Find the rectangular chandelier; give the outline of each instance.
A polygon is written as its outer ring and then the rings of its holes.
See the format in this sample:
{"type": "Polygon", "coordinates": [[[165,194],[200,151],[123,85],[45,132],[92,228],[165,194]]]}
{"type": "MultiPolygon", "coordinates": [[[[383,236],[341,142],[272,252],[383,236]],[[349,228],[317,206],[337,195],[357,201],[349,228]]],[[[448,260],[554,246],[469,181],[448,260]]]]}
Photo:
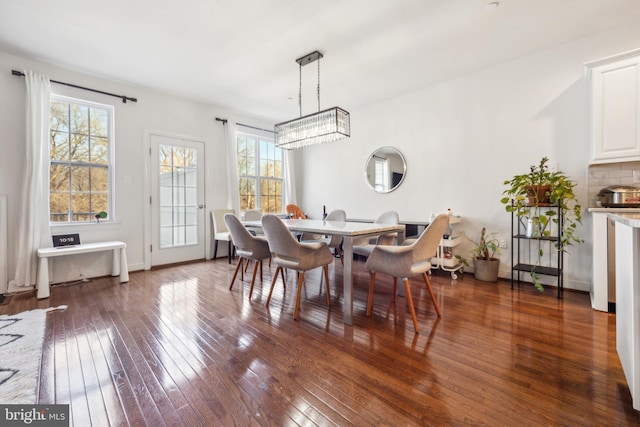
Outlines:
{"type": "Polygon", "coordinates": [[[275,142],[276,146],[286,149],[294,149],[337,140],[350,136],[350,114],[345,110],[338,107],[331,108],[281,123],[275,125],[275,142]]]}

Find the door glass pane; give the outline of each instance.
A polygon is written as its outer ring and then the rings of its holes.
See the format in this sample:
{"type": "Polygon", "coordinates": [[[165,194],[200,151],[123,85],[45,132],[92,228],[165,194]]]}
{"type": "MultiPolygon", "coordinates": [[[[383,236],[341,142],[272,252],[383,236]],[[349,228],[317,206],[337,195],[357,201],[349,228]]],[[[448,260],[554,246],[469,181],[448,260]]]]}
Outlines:
{"type": "Polygon", "coordinates": [[[198,244],[197,221],[198,210],[197,203],[197,151],[190,148],[160,144],[159,149],[159,181],[160,185],[159,196],[161,248],[166,248],[198,244]]]}

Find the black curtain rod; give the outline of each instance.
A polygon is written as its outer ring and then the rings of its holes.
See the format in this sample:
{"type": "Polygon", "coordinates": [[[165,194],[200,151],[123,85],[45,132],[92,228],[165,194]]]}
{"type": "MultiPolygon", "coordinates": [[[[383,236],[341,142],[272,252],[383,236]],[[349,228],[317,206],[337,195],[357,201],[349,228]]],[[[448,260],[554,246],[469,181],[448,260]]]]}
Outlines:
{"type": "Polygon", "coordinates": [[[253,129],[262,131],[270,133],[276,133],[272,130],[269,130],[253,126],[240,123],[236,123],[237,126],[240,126],[253,129]]]}
{"type": "MultiPolygon", "coordinates": [[[[50,80],[50,82],[58,84],[64,85],[75,88],[89,91],[106,95],[122,99],[122,102],[125,103],[128,101],[137,102],[137,98],[128,97],[123,95],[119,95],[107,92],[89,88],[81,86],[54,80],[50,80]]],[[[17,76],[25,76],[25,74],[21,72],[16,70],[12,70],[12,75],[17,76]]]]}

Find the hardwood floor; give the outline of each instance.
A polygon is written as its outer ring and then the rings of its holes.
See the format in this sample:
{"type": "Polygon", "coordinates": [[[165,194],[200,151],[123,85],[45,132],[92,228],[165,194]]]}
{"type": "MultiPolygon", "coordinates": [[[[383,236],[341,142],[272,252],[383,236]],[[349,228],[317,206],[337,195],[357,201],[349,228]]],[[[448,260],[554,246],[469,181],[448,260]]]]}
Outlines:
{"type": "Polygon", "coordinates": [[[73,426],[132,425],[166,426],[297,425],[403,425],[488,425],[492,426],[553,425],[640,425],[640,413],[632,409],[631,397],[615,349],[615,316],[590,309],[588,294],[566,291],[560,301],[553,290],[540,294],[527,284],[512,292],[507,280],[496,284],[476,281],[468,274],[453,282],[448,273],[434,272],[431,280],[444,316],[438,320],[428,294],[419,277],[411,280],[421,333],[416,335],[403,297],[392,303],[392,279],[378,274],[372,318],[365,317],[368,276],[361,262],[355,262],[354,326],[342,324],[342,266],[336,261],[331,267],[332,306],[328,308],[319,270],[309,274],[304,288],[299,321],[294,321],[295,273],[288,274],[286,292],[278,282],[269,309],[264,307],[274,269],[264,268],[264,283],[257,279],[252,301],[247,300],[251,269],[232,291],[227,290],[235,266],[222,259],[130,274],[130,283],[120,284],[117,278],[101,278],[79,285],[54,287],[48,300],[37,301],[33,292],[13,296],[7,305],[0,306],[0,315],[66,304],[68,310],[48,314],[38,395],[40,403],[69,403],[73,426]]]}

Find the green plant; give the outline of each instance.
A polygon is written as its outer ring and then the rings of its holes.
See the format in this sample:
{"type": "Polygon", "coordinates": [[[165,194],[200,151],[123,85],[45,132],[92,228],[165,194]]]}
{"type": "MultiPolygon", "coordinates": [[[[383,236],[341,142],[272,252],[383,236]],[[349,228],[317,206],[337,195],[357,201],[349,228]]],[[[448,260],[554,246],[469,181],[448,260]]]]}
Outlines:
{"type": "MultiPolygon", "coordinates": [[[[486,228],[483,227],[479,243],[471,239],[463,233],[463,236],[474,245],[471,251],[473,258],[487,260],[495,259],[494,255],[499,254],[499,243],[498,239],[490,236],[495,235],[492,233],[486,235],[486,228]]],[[[460,255],[455,255],[455,258],[465,266],[469,266],[469,263],[467,259],[460,255]]]]}
{"type": "Polygon", "coordinates": [[[492,234],[486,235],[486,230],[483,226],[479,243],[474,243],[475,245],[471,252],[472,252],[474,258],[478,259],[489,260],[494,259],[494,255],[499,252],[499,243],[496,238],[488,237],[492,234]]]}
{"type": "Polygon", "coordinates": [[[544,291],[535,268],[539,266],[544,252],[541,242],[542,238],[552,237],[551,223],[558,224],[560,221],[561,231],[561,236],[553,240],[553,244],[556,249],[565,252],[567,247],[577,243],[583,243],[582,239],[574,234],[578,224],[581,224],[581,207],[573,191],[576,183],[570,179],[562,172],[549,170],[547,157],[543,157],[537,165],[532,165],[528,173],[516,176],[503,182],[509,187],[503,192],[502,202],[505,206],[505,211],[516,214],[518,219],[525,218],[534,219],[536,226],[531,237],[538,240],[537,249],[537,256],[531,270],[531,276],[536,289],[544,291]],[[558,207],[561,214],[562,220],[558,217],[558,207]]]}
{"type": "Polygon", "coordinates": [[[99,224],[101,218],[102,219],[107,218],[107,213],[103,211],[101,211],[95,215],[96,220],[99,224]]]}

